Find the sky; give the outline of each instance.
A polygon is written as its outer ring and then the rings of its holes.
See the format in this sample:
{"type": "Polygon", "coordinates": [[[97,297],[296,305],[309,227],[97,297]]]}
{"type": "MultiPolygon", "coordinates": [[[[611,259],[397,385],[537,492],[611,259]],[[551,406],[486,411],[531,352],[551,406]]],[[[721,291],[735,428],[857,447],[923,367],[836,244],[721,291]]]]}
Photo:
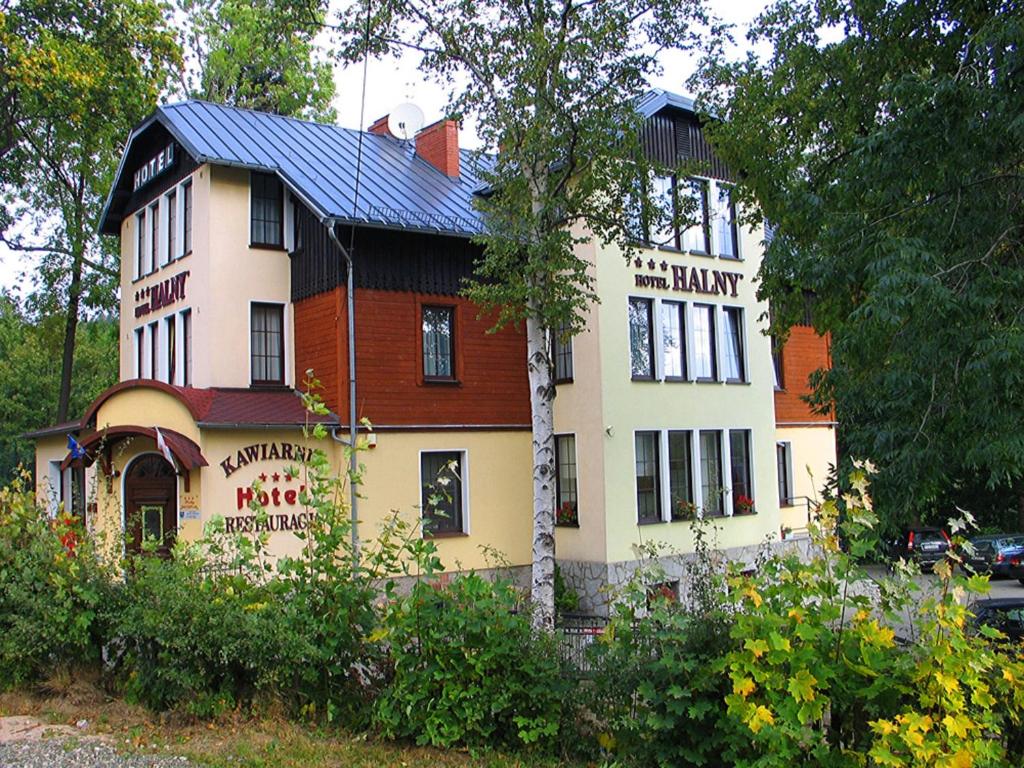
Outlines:
{"type": "MultiPolygon", "coordinates": [[[[398,104],[411,101],[423,110],[427,125],[443,117],[447,97],[443,89],[425,78],[417,69],[418,56],[407,55],[398,59],[370,60],[368,64],[365,118],[360,126],[360,102],[362,93],[363,69],[362,64],[336,68],[335,77],[338,92],[335,101],[339,125],[350,128],[368,127],[374,120],[387,114],[398,104]]],[[[686,81],[695,71],[697,62],[694,56],[676,51],[664,53],[661,58],[663,73],[651,81],[650,86],[686,94],[686,81]]],[[[711,11],[724,21],[735,25],[734,37],[742,42],[747,26],[767,4],[766,0],[710,0],[711,11]]],[[[20,283],[22,295],[35,270],[34,257],[9,252],[0,244],[0,289],[17,290],[20,283]]],[[[467,122],[460,134],[460,145],[471,149],[478,145],[473,125],[467,122]]]]}

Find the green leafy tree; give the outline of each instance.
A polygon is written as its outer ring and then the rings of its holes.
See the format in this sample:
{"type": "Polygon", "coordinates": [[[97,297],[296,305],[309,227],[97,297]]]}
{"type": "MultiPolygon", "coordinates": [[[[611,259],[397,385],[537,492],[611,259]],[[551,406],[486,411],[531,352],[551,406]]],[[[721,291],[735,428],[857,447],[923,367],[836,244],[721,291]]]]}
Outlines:
{"type": "Polygon", "coordinates": [[[583,330],[582,313],[596,297],[590,265],[578,248],[591,239],[629,251],[636,232],[630,228],[625,201],[633,199],[646,165],[637,134],[640,120],[632,101],[645,90],[648,77],[658,70],[658,55],[664,49],[690,46],[706,20],[699,0],[540,0],[512,4],[490,0],[384,0],[374,4],[370,35],[366,36],[363,6],[353,6],[343,18],[343,58],[354,61],[364,55],[412,49],[422,54],[421,70],[450,88],[450,114],[476,118],[485,149],[498,152],[483,174],[491,192],[479,202],[487,225],[479,240],[486,248],[468,295],[483,307],[499,309],[499,323],[525,322],[533,431],[533,484],[534,518],[532,594],[537,625],[551,627],[554,613],[554,452],[552,406],[555,393],[550,352],[552,331],[571,335],[583,330]]]}
{"type": "MultiPolygon", "coordinates": [[[[52,351],[61,346],[65,318],[59,313],[38,317],[27,311],[12,297],[0,294],[0,397],[0,484],[14,479],[19,463],[31,467],[34,447],[20,436],[48,423],[56,409],[60,388],[61,363],[52,351]]],[[[70,403],[71,413],[82,413],[98,392],[118,381],[118,325],[116,320],[102,316],[85,320],[77,326],[75,345],[75,386],[70,403]]]]}
{"type": "Polygon", "coordinates": [[[59,309],[64,315],[60,383],[55,415],[58,422],[67,421],[72,395],[72,373],[79,320],[83,311],[113,307],[119,275],[116,246],[98,236],[97,222],[129,129],[154,108],[158,97],[181,58],[163,6],[152,0],[23,0],[0,8],[0,103],[12,105],[0,170],[4,183],[1,239],[10,249],[37,255],[36,298],[48,313],[59,309]]]}
{"type": "Polygon", "coordinates": [[[187,18],[183,39],[193,67],[182,75],[182,88],[189,97],[279,114],[329,122],[337,119],[332,103],[335,94],[332,67],[319,53],[313,38],[325,21],[326,3],[318,0],[178,0],[178,6],[187,18]]]}
{"type": "Polygon", "coordinates": [[[843,442],[851,454],[872,458],[882,471],[875,485],[880,504],[892,517],[919,515],[956,504],[974,508],[975,489],[983,485],[1004,506],[1017,507],[1024,528],[1024,401],[1020,396],[1024,363],[1024,252],[1024,176],[1021,172],[1024,142],[1024,10],[1019,2],[1002,0],[926,0],[910,3],[866,3],[783,0],[773,3],[750,28],[749,42],[771,53],[729,62],[718,52],[702,73],[709,108],[722,118],[711,133],[717,152],[742,174],[742,191],[776,227],[761,270],[761,294],[771,301],[774,326],[780,333],[803,315],[810,295],[814,327],[831,335],[832,368],[815,376],[815,404],[835,403],[843,442]]]}

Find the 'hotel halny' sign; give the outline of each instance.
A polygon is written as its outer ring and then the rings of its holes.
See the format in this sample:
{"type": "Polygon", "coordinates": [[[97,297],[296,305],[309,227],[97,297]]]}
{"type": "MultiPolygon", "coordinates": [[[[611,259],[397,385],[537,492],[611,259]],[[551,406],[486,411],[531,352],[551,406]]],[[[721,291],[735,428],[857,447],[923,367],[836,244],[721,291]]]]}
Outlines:
{"type": "MultiPolygon", "coordinates": [[[[660,267],[664,275],[635,273],[635,287],[668,290],[679,292],[738,297],[738,286],[743,274],[708,268],[698,268],[679,265],[671,265],[662,260],[660,267]]],[[[652,258],[647,264],[649,270],[655,270],[658,265],[652,258]]],[[[634,267],[640,268],[645,263],[639,258],[634,261],[634,267]]]]}

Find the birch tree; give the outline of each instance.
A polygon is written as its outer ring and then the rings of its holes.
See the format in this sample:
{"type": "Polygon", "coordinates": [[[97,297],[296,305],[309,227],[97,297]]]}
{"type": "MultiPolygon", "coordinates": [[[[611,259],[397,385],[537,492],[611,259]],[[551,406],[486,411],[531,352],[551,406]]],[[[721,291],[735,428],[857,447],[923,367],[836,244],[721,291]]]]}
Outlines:
{"type": "Polygon", "coordinates": [[[500,324],[525,322],[533,441],[533,563],[531,593],[536,626],[551,629],[554,620],[555,484],[551,334],[556,330],[569,336],[582,330],[583,310],[597,298],[589,263],[577,253],[577,246],[591,238],[630,251],[632,240],[626,201],[635,200],[647,163],[640,148],[635,100],[646,90],[649,77],[659,71],[658,57],[662,50],[696,45],[707,19],[700,0],[532,0],[508,3],[501,0],[383,0],[373,3],[368,35],[363,4],[353,6],[342,16],[342,58],[354,62],[366,54],[420,53],[422,71],[447,86],[453,118],[475,117],[484,148],[494,154],[483,173],[489,188],[479,201],[486,229],[478,238],[485,250],[467,294],[485,309],[497,309],[500,324]]]}

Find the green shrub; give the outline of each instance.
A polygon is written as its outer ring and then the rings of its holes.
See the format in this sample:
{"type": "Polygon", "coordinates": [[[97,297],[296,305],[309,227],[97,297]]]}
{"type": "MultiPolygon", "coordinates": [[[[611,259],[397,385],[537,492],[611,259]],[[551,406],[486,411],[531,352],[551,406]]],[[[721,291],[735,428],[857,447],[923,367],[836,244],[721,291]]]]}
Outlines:
{"type": "Polygon", "coordinates": [[[490,582],[474,573],[454,577],[448,584],[417,580],[409,595],[394,600],[387,607],[378,636],[386,640],[393,674],[375,705],[376,722],[387,737],[414,739],[417,743],[445,747],[460,745],[514,747],[529,744],[551,745],[558,733],[567,688],[559,662],[554,637],[536,635],[526,614],[516,612],[517,596],[510,582],[490,582]]]}
{"type": "Polygon", "coordinates": [[[253,701],[258,696],[279,694],[289,667],[309,652],[304,637],[289,632],[279,598],[269,586],[255,584],[242,576],[210,575],[203,572],[203,561],[180,546],[172,559],[141,556],[133,560],[114,611],[117,618],[115,648],[122,650],[118,668],[123,672],[126,696],[156,710],[179,708],[198,716],[211,716],[253,701]]]}
{"type": "Polygon", "coordinates": [[[591,722],[589,740],[614,753],[618,764],[641,766],[716,766],[730,763],[744,753],[748,738],[728,716],[722,700],[729,691],[729,681],[723,673],[724,661],[733,646],[730,631],[733,619],[727,608],[724,586],[725,571],[708,541],[709,523],[698,520],[693,523],[696,543],[694,556],[685,566],[686,597],[681,603],[651,594],[650,586],[665,582],[664,572],[656,565],[643,565],[620,595],[615,614],[602,639],[590,647],[591,680],[581,688],[580,703],[583,710],[580,722],[591,722]]]}
{"type": "MultiPolygon", "coordinates": [[[[844,497],[842,515],[835,500],[822,505],[812,531],[820,554],[806,564],[793,557],[772,559],[754,576],[733,575],[729,584],[737,609],[727,667],[732,689],[726,699],[730,715],[745,725],[756,758],[750,763],[766,767],[879,765],[896,767],[1019,766],[1019,731],[1024,711],[1024,663],[972,632],[964,596],[988,592],[987,577],[954,578],[951,559],[937,566],[939,595],[916,595],[916,584],[900,576],[881,582],[881,598],[871,598],[859,587],[870,581],[856,562],[865,555],[876,520],[867,491],[871,465],[860,465],[851,478],[852,492],[844,497]],[[916,641],[900,646],[890,626],[913,607],[919,631],[916,641]],[[848,545],[848,553],[839,549],[840,536],[848,545]]],[[[964,526],[962,521],[949,521],[954,534],[964,526]]],[[[955,535],[952,559],[963,539],[955,535]]]]}
{"type": "Polygon", "coordinates": [[[97,611],[107,592],[109,583],[90,540],[77,519],[62,514],[53,520],[36,504],[33,493],[27,488],[30,478],[26,473],[0,492],[0,688],[7,688],[43,677],[55,667],[98,662],[103,641],[97,611]]]}

